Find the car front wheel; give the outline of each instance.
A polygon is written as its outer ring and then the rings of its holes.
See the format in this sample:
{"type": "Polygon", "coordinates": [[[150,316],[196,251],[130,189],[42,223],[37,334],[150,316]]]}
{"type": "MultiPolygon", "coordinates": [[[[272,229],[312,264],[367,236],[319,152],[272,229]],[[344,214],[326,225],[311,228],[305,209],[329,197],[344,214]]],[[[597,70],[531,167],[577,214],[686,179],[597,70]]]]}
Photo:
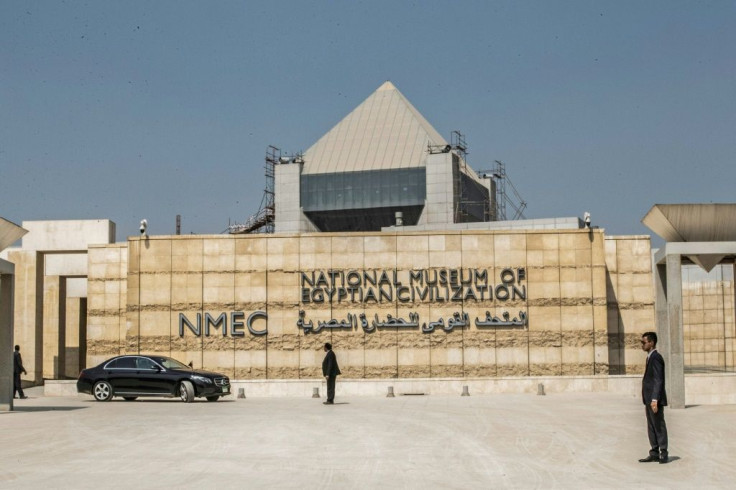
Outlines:
{"type": "Polygon", "coordinates": [[[103,402],[111,400],[113,396],[113,392],[112,387],[109,382],[105,381],[99,381],[94,384],[93,389],[93,395],[96,400],[103,402]]]}
{"type": "Polygon", "coordinates": [[[194,388],[191,382],[187,380],[182,380],[179,386],[179,395],[182,401],[186,403],[191,403],[194,399],[194,388]]]}

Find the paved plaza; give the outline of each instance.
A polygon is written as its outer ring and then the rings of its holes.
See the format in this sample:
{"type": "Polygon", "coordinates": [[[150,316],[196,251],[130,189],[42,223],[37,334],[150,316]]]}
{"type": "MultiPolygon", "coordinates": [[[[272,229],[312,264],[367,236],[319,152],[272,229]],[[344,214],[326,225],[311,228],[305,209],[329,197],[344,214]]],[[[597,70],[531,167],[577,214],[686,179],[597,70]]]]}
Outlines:
{"type": "Polygon", "coordinates": [[[190,405],[171,399],[117,400],[107,403],[94,402],[91,397],[44,397],[40,388],[28,389],[29,400],[16,400],[15,412],[0,413],[0,488],[289,488],[310,489],[333,488],[479,488],[731,488],[736,478],[736,405],[699,406],[667,411],[671,463],[666,465],[637,463],[648,451],[643,405],[636,397],[601,393],[475,395],[468,397],[442,395],[339,398],[335,406],[324,406],[321,400],[309,398],[227,398],[212,404],[200,399],[190,405]]]}

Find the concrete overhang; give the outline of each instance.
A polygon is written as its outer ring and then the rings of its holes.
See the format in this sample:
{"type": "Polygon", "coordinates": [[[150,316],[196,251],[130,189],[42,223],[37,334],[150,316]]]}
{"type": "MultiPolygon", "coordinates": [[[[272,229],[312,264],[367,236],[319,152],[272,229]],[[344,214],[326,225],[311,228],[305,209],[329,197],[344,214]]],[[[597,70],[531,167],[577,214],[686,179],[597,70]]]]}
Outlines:
{"type": "MultiPolygon", "coordinates": [[[[732,263],[736,262],[736,241],[730,242],[707,242],[667,243],[661,248],[654,252],[654,262],[657,264],[664,264],[667,255],[678,254],[688,259],[691,263],[699,265],[709,272],[713,267],[719,263],[732,263]],[[716,262],[706,269],[701,262],[709,264],[714,261],[716,262]]],[[[687,259],[682,262],[687,263],[687,259]]]]}
{"type": "Polygon", "coordinates": [[[728,204],[655,204],[641,221],[646,226],[659,236],[668,242],[727,242],[736,241],[736,203],[728,204]]]}
{"type": "Polygon", "coordinates": [[[647,227],[667,242],[666,246],[655,254],[656,264],[667,255],[677,253],[688,258],[691,262],[698,265],[708,272],[720,263],[733,262],[736,251],[736,203],[725,203],[721,204],[655,204],[641,221],[647,227]]]}
{"type": "Polygon", "coordinates": [[[14,274],[14,264],[10,262],[0,259],[0,275],[5,274],[11,275],[14,274]]]}
{"type": "Polygon", "coordinates": [[[26,234],[29,231],[9,221],[4,218],[0,217],[0,252],[14,243],[26,234]]]}

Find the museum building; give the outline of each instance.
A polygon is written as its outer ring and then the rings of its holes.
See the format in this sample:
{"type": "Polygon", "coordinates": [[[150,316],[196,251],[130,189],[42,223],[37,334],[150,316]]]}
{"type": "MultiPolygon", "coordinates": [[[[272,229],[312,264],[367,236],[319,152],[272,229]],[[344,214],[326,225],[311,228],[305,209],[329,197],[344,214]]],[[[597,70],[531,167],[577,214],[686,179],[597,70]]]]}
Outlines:
{"type": "MultiPolygon", "coordinates": [[[[332,342],[345,379],[440,378],[594,375],[642,373],[645,358],[638,343],[643,332],[655,329],[653,258],[649,235],[607,236],[603,228],[591,227],[578,217],[497,221],[494,178],[476,173],[466,162],[465,144],[460,135],[446,141],[388,81],[305,152],[289,159],[273,158],[273,233],[167,236],[142,234],[115,244],[115,225],[107,220],[71,222],[23,222],[30,231],[20,248],[6,250],[2,257],[15,264],[15,340],[23,346],[29,380],[75,378],[79,370],[121,353],[159,353],[240,379],[321,379],[322,345],[332,342]],[[71,244],[70,229],[83,228],[71,244]]],[[[699,344],[698,358],[689,356],[693,338],[686,338],[685,363],[733,370],[733,276],[722,278],[716,301],[724,313],[708,320],[719,325],[720,346],[699,344]]],[[[705,322],[703,301],[688,300],[686,318],[705,322]]]]}

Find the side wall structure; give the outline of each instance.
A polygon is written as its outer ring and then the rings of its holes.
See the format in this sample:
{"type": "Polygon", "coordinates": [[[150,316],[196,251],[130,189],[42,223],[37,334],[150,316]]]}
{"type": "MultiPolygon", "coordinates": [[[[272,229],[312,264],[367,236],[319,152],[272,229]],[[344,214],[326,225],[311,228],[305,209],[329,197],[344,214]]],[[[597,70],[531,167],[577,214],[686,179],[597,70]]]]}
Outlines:
{"type": "Polygon", "coordinates": [[[127,305],[128,245],[124,243],[101,246],[90,246],[88,253],[89,267],[88,265],[87,330],[86,356],[88,368],[94,366],[111,357],[125,353],[125,348],[127,305]]]}
{"type": "Polygon", "coordinates": [[[1,253],[15,266],[14,329],[15,341],[20,347],[27,374],[22,376],[23,382],[37,384],[46,379],[76,379],[86,360],[87,288],[88,249],[93,243],[109,244],[115,240],[115,224],[108,219],[92,220],[24,221],[22,226],[30,232],[22,238],[22,247],[9,248],[1,253]]]}
{"type": "Polygon", "coordinates": [[[295,234],[291,235],[169,236],[128,239],[127,246],[111,245],[90,248],[87,365],[93,365],[117,353],[160,353],[241,379],[292,379],[321,377],[322,345],[332,342],[345,378],[501,377],[506,376],[581,375],[642,372],[644,356],[638,348],[638,337],[654,323],[649,237],[605,237],[602,230],[550,230],[295,234]],[[487,285],[502,288],[489,300],[487,285]],[[363,281],[350,292],[350,278],[363,281]],[[252,334],[244,324],[253,313],[252,334]],[[435,326],[431,334],[421,331],[431,323],[435,326]],[[366,292],[374,288],[376,301],[366,292]],[[373,274],[378,285],[369,284],[373,274]]]}
{"type": "MultiPolygon", "coordinates": [[[[734,280],[722,277],[712,280],[699,280],[690,278],[688,268],[683,268],[683,326],[685,366],[691,372],[706,372],[715,371],[732,372],[736,370],[734,355],[736,348],[736,326],[734,311],[735,297],[734,280]]],[[[730,264],[722,267],[734,267],[730,264]]]]}
{"type": "Polygon", "coordinates": [[[610,366],[610,374],[626,374],[643,373],[645,361],[640,344],[641,335],[648,331],[656,331],[654,312],[654,300],[653,281],[651,271],[651,245],[649,236],[614,236],[606,237],[606,271],[609,352],[611,353],[610,366]]]}

